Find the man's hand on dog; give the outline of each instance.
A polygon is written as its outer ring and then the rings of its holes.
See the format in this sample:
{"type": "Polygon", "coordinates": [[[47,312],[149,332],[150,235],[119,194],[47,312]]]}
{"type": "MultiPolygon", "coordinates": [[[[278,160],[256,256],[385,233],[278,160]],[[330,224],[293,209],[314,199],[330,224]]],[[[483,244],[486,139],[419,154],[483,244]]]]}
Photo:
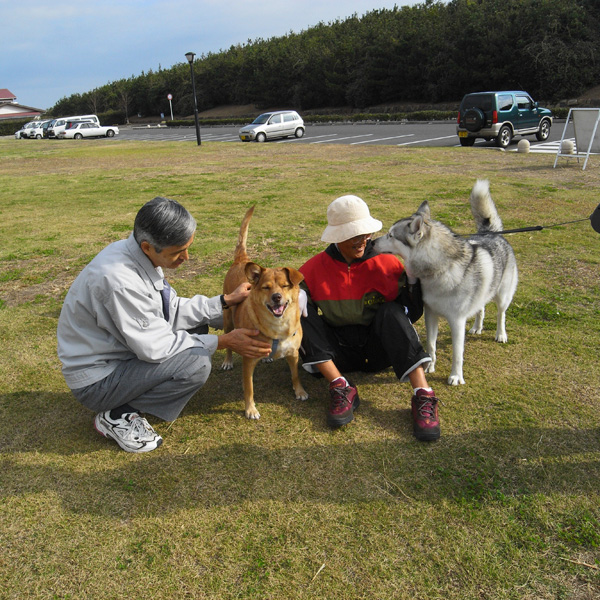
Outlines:
{"type": "Polygon", "coordinates": [[[242,302],[249,295],[251,288],[251,284],[248,282],[243,282],[234,290],[229,294],[224,294],[224,299],[227,305],[230,306],[236,305],[242,302]]]}
{"type": "Polygon", "coordinates": [[[271,352],[271,343],[255,339],[255,336],[259,335],[260,330],[239,328],[218,337],[218,349],[227,348],[241,355],[250,358],[264,358],[269,356],[271,352]]]}

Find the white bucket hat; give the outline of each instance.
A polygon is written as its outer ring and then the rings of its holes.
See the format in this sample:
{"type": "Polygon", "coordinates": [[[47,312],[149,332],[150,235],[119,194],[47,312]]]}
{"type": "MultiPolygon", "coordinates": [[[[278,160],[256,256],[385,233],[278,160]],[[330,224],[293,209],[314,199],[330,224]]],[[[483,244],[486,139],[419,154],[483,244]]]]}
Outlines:
{"type": "Polygon", "coordinates": [[[330,243],[340,243],[356,236],[369,234],[381,230],[382,224],[379,220],[373,219],[370,215],[369,209],[366,203],[359,197],[352,195],[345,195],[334,200],[329,206],[327,210],[327,215],[328,225],[322,235],[321,240],[330,243]]]}

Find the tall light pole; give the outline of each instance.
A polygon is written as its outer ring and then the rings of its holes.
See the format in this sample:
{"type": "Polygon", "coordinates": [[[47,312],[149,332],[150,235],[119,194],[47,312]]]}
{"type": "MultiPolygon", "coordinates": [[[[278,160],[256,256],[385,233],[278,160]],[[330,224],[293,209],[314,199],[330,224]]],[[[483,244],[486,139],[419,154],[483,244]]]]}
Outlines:
{"type": "Polygon", "coordinates": [[[194,104],[194,111],[196,132],[197,142],[198,145],[201,145],[201,138],[199,122],[198,114],[197,99],[194,73],[193,64],[195,56],[195,53],[191,52],[184,54],[190,65],[192,83],[194,104]]]}

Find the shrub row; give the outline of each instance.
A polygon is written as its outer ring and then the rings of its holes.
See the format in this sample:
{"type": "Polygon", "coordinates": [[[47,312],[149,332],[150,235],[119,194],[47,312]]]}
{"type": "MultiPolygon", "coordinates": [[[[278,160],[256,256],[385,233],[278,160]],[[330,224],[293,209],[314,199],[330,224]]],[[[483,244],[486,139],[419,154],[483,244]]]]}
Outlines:
{"type": "MultiPolygon", "coordinates": [[[[366,113],[344,114],[310,115],[303,116],[304,123],[313,123],[383,121],[429,121],[452,120],[456,119],[456,111],[432,111],[418,111],[407,113],[366,113]]],[[[200,118],[199,122],[201,126],[244,125],[250,122],[252,118],[245,118],[234,117],[230,118],[200,118]]],[[[165,122],[168,127],[189,127],[195,125],[194,119],[181,119],[165,122]]]]}
{"type": "Polygon", "coordinates": [[[14,135],[14,133],[21,129],[24,124],[29,123],[31,119],[18,119],[12,120],[0,121],[0,136],[14,135]]]}
{"type": "MultiPolygon", "coordinates": [[[[353,122],[372,122],[376,121],[385,122],[420,121],[454,121],[457,116],[457,111],[423,110],[421,111],[386,113],[372,113],[366,112],[350,114],[328,114],[324,115],[314,114],[303,115],[303,119],[307,124],[353,122]]],[[[250,122],[250,118],[231,117],[233,118],[200,118],[199,122],[201,126],[215,126],[238,125],[242,126],[250,122]]],[[[168,127],[193,127],[195,124],[193,119],[179,119],[165,122],[168,127]]],[[[562,107],[557,107],[552,109],[554,117],[559,119],[568,117],[568,108],[562,107]]]]}

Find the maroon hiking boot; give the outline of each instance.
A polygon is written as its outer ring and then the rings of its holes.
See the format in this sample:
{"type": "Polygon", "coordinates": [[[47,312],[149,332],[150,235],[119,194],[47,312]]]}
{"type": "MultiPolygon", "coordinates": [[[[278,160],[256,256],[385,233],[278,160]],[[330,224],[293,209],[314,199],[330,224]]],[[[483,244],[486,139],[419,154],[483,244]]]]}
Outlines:
{"type": "Polygon", "coordinates": [[[331,383],[330,382],[329,391],[331,398],[327,416],[327,422],[330,427],[337,428],[349,423],[353,420],[353,412],[359,406],[360,401],[356,387],[349,385],[347,387],[342,379],[338,379],[331,383]]]}
{"type": "Polygon", "coordinates": [[[427,391],[420,388],[412,398],[411,404],[412,410],[414,434],[417,439],[421,441],[428,441],[437,440],[440,436],[440,427],[438,413],[438,400],[433,391],[427,391]]]}

